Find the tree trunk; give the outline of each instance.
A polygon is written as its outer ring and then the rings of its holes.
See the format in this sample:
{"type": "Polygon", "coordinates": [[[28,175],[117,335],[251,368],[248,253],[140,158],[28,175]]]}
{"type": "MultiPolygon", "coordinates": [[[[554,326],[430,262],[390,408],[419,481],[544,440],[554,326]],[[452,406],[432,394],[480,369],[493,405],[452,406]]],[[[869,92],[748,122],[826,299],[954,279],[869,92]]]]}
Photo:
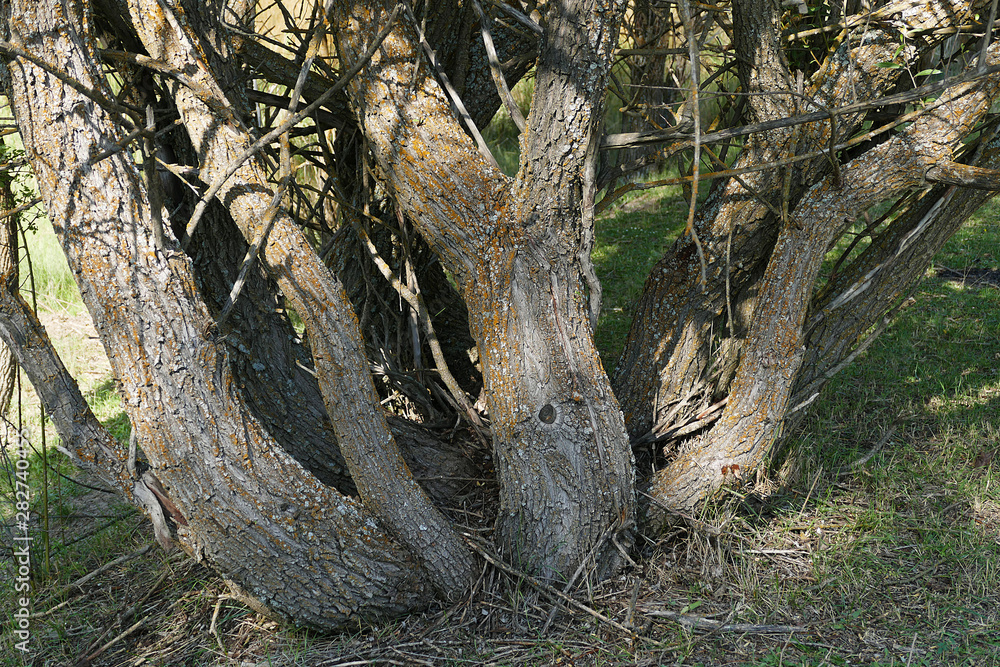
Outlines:
{"type": "MultiPolygon", "coordinates": [[[[176,518],[178,538],[191,553],[210,562],[266,604],[304,624],[333,628],[353,618],[405,612],[426,604],[432,597],[419,562],[385,532],[361,503],[324,486],[282,450],[245,405],[230,370],[227,345],[207,325],[213,321],[200,299],[189,261],[180,254],[154,246],[147,192],[132,163],[119,154],[94,162],[120,138],[110,117],[98,104],[31,63],[17,57],[7,63],[8,92],[48,210],[119,379],[125,404],[149,461],[181,515],[176,518]]],[[[87,43],[78,30],[80,17],[65,15],[59,2],[10,3],[5,21],[13,41],[49,63],[59,61],[76,81],[109,95],[88,55],[87,43]]],[[[63,437],[74,435],[73,415],[52,413],[63,437]]],[[[83,455],[84,463],[103,465],[94,455],[83,455]]],[[[32,377],[35,386],[44,386],[44,377],[32,377]]]]}
{"type": "MultiPolygon", "coordinates": [[[[407,21],[400,20],[377,55],[349,85],[349,94],[394,196],[453,275],[469,308],[470,326],[480,352],[501,489],[500,534],[507,555],[543,578],[569,578],[594,551],[599,570],[613,570],[619,556],[609,534],[631,530],[634,516],[633,463],[621,415],[592,340],[587,296],[593,196],[589,189],[600,122],[609,51],[615,46],[617,11],[583,2],[550,8],[538,61],[535,94],[519,175],[512,181],[490,167],[457,125],[447,102],[421,59],[417,39],[407,21]]],[[[390,12],[386,4],[377,13],[337,3],[334,16],[341,52],[349,63],[360,58],[390,12]]]]}
{"type": "MultiPolygon", "coordinates": [[[[811,296],[823,257],[848,223],[872,206],[923,184],[925,165],[950,158],[957,137],[989,107],[983,98],[966,97],[953,125],[926,115],[902,134],[907,141],[890,140],[844,165],[828,154],[801,163],[801,167],[767,171],[717,186],[703,207],[698,230],[708,258],[707,285],[697,285],[699,265],[693,241],[684,240],[654,269],[615,377],[632,434],[668,431],[671,423],[660,421],[660,414],[680,424],[696,421],[693,414],[718,411],[711,428],[672,451],[669,464],[653,476],[650,494],[658,501],[653,514],[662,518],[659,507],[689,511],[727,482],[737,481],[756,466],[782,430],[791,390],[807,353],[804,326],[807,313],[816,310],[811,296]],[[713,339],[723,327],[731,340],[722,344],[713,365],[719,374],[708,378],[713,339]],[[652,362],[660,370],[651,383],[643,378],[643,364],[652,362]],[[702,399],[680,410],[684,403],[700,391],[702,399]]],[[[900,37],[869,29],[863,39],[845,40],[844,57],[830,59],[814,76],[808,99],[824,100],[832,107],[848,85],[852,95],[881,95],[896,79],[883,64],[894,56],[900,37]]],[[[735,40],[749,56],[740,60],[743,81],[759,81],[758,72],[767,72],[772,79],[760,85],[763,94],[752,107],[756,120],[784,117],[793,112],[773,91],[788,87],[780,51],[770,40],[779,33],[768,25],[775,13],[767,2],[734,13],[735,40]]],[[[753,139],[736,164],[763,163],[830,145],[831,123],[817,123],[753,139]]],[[[851,135],[864,118],[859,114],[837,118],[837,137],[851,135]]],[[[927,25],[935,7],[906,14],[912,30],[927,25]]],[[[841,359],[828,355],[831,347],[813,339],[812,364],[821,355],[833,368],[841,359]]],[[[884,308],[861,319],[878,321],[884,314],[884,308]]],[[[947,93],[951,99],[969,92],[964,89],[947,93]]]]}
{"type": "MultiPolygon", "coordinates": [[[[0,267],[0,338],[11,345],[58,427],[66,452],[149,513],[164,546],[178,542],[267,605],[299,623],[329,629],[378,616],[400,614],[467,593],[480,568],[441,508],[463,490],[454,480],[420,486],[421,477],[482,477],[487,471],[411,423],[387,416],[371,376],[373,336],[365,339],[347,291],[363,284],[349,274],[367,222],[391,215],[399,227],[369,234],[388,256],[412,223],[427,245],[388,259],[407,286],[429,285],[478,349],[499,491],[495,539],[509,560],[534,576],[563,584],[585,572],[615,573],[637,523],[635,446],[653,444],[655,466],[643,466],[657,524],[663,509],[688,513],[728,482],[742,480],[833,374],[865,346],[919,278],[932,254],[984,198],[959,187],[997,188],[1000,148],[983,121],[1000,88],[1000,78],[985,68],[931,97],[905,99],[917,111],[867,136],[882,109],[833,115],[845,101],[876,100],[902,84],[904,68],[938,47],[950,24],[968,22],[976,6],[904,0],[845,20],[838,48],[800,74],[786,60],[788,34],[777,0],[749,0],[733,5],[732,38],[748,119],[773,125],[746,138],[732,177],[715,183],[688,231],[650,275],[613,382],[607,377],[591,336],[601,296],[590,258],[603,102],[626,0],[544,2],[540,24],[496,29],[512,79],[536,52],[535,90],[516,177],[503,176],[476,147],[473,124],[459,120],[460,95],[478,125],[500,104],[476,32],[477,15],[469,1],[416,4],[416,18],[390,0],[332,1],[328,27],[337,42],[337,76],[326,62],[300,87],[306,101],[344,87],[313,119],[339,129],[332,156],[323,130],[297,126],[283,135],[278,178],[256,144],[250,100],[291,108],[294,98],[251,91],[242,60],[294,87],[301,67],[222,23],[244,7],[165,0],[131,0],[107,17],[121,51],[97,49],[90,10],[56,0],[2,0],[4,84],[50,217],[113,366],[143,462],[100,427],[17,291],[13,269],[0,267]],[[852,222],[889,197],[906,212],[876,221],[870,245],[823,274],[828,252],[852,222]],[[289,141],[295,132],[318,136],[297,155],[333,171],[315,200],[300,187],[289,209],[281,205],[293,183],[289,141]],[[327,268],[298,222],[323,235],[356,216],[356,242],[337,249],[345,281],[327,268]],[[167,188],[153,167],[157,140],[194,168],[190,190],[167,188]],[[428,42],[453,81],[449,89],[429,64],[428,42]],[[796,126],[787,118],[819,110],[829,116],[796,126]],[[301,338],[285,313],[285,304],[304,321],[301,338]],[[121,67],[113,93],[103,66],[121,67]],[[142,172],[130,141],[143,142],[142,172]],[[417,36],[425,17],[428,43],[417,36]]],[[[467,367],[455,397],[477,386],[476,372],[467,367]]],[[[422,341],[407,338],[414,368],[421,371],[422,341]]],[[[410,323],[385,327],[398,348],[410,323]]],[[[692,44],[703,23],[686,21],[685,38],[692,44]]],[[[464,355],[472,344],[462,331],[455,349],[464,355]]],[[[995,64],[1000,46],[983,52],[995,64]]]]}

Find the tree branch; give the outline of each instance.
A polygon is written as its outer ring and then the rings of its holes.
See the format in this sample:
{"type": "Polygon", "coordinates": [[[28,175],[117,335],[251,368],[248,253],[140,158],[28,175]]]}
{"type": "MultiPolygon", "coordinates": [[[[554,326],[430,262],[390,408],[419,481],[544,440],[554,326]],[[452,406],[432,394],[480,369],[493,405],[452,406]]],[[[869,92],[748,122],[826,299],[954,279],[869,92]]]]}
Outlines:
{"type": "Polygon", "coordinates": [[[182,247],[186,247],[193,235],[208,205],[240,167],[263,147],[275,140],[313,112],[347,85],[350,81],[367,63],[390,32],[400,9],[398,4],[389,17],[386,24],[376,37],[371,46],[339,80],[321,96],[304,108],[292,115],[284,122],[248,147],[219,174],[199,201],[185,229],[184,236],[181,240],[182,247]]]}
{"type": "Polygon", "coordinates": [[[948,160],[943,160],[938,162],[925,173],[925,178],[928,182],[962,186],[980,190],[995,191],[1000,191],[1000,170],[985,168],[963,164],[948,160]]]}
{"type": "MultiPolygon", "coordinates": [[[[964,74],[947,78],[915,88],[905,92],[838,107],[751,124],[702,135],[701,143],[718,143],[743,136],[753,135],[778,129],[830,119],[831,117],[857,113],[883,107],[908,104],[939,94],[950,88],[986,78],[1000,71],[1000,65],[993,65],[980,70],[973,70],[964,74]]],[[[693,141],[693,132],[688,129],[671,128],[671,129],[607,135],[601,143],[602,149],[613,150],[637,147],[679,140],[693,141]]],[[[688,148],[687,144],[678,149],[688,148]]]]}
{"type": "Polygon", "coordinates": [[[488,15],[484,11],[479,0],[473,0],[474,7],[479,15],[481,24],[481,31],[485,49],[486,49],[491,70],[497,91],[507,110],[509,115],[517,127],[519,132],[523,132],[525,128],[525,120],[518,106],[514,100],[502,71],[490,30],[490,23],[488,15]]]}

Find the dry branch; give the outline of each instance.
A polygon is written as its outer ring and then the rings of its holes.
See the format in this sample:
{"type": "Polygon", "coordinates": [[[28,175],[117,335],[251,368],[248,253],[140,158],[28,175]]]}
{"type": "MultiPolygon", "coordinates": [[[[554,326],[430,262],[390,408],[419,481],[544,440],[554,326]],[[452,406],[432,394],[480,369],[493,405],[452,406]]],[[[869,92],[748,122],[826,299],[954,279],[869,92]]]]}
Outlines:
{"type": "Polygon", "coordinates": [[[740,623],[732,624],[694,615],[675,612],[669,610],[644,608],[640,607],[639,611],[651,618],[663,618],[674,621],[691,629],[700,631],[723,632],[731,632],[745,634],[781,634],[804,633],[808,632],[807,628],[800,626],[764,624],[744,624],[740,623]]]}

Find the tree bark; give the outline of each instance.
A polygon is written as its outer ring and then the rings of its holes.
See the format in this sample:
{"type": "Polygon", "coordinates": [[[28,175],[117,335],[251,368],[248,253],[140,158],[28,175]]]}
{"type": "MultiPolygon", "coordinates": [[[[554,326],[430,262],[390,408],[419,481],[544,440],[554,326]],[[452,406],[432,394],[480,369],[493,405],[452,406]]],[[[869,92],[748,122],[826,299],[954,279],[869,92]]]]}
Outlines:
{"type": "MultiPolygon", "coordinates": [[[[927,167],[951,159],[951,153],[991,104],[996,83],[988,79],[947,91],[942,98],[941,110],[923,115],[904,131],[835,170],[803,194],[781,226],[760,285],[755,285],[754,307],[745,339],[738,349],[739,360],[722,415],[707,434],[679,449],[676,458],[654,476],[650,494],[668,508],[689,511],[728,481],[734,481],[759,464],[770,445],[780,435],[790,395],[806,353],[803,327],[812,302],[811,297],[823,257],[850,222],[874,205],[923,185],[927,167]]],[[[855,70],[875,71],[877,64],[870,53],[853,65],[855,70]]],[[[866,38],[863,46],[874,43],[866,38]]]]}
{"type": "MultiPolygon", "coordinates": [[[[355,318],[340,282],[322,263],[288,214],[279,209],[261,256],[289,303],[305,322],[321,391],[343,454],[363,501],[425,566],[439,590],[448,597],[460,595],[473,581],[473,558],[440,512],[434,508],[407,468],[380,409],[368,369],[355,318]]],[[[197,48],[198,41],[180,7],[139,0],[128,3],[139,35],[151,55],[188,74],[209,92],[212,99],[206,100],[188,88],[177,86],[173,96],[200,160],[201,180],[213,183],[251,144],[247,129],[234,117],[217,112],[230,106],[209,65],[197,48]]],[[[244,162],[218,193],[249,244],[261,237],[271,197],[266,177],[255,158],[244,162]]]]}
{"type": "MultiPolygon", "coordinates": [[[[594,552],[600,570],[613,570],[619,556],[607,537],[610,531],[631,530],[634,515],[633,466],[621,416],[586,324],[588,312],[584,263],[592,232],[585,178],[599,130],[608,56],[615,43],[617,6],[580,2],[551,6],[537,66],[535,95],[519,175],[513,182],[491,168],[456,124],[445,97],[422,61],[413,28],[401,20],[375,57],[349,85],[349,95],[394,197],[453,275],[469,307],[471,330],[480,350],[501,492],[500,535],[508,556],[545,578],[569,577],[594,552]]],[[[390,11],[385,3],[376,10],[337,2],[334,15],[341,52],[350,63],[359,57],[390,11]]]]}
{"type": "MultiPolygon", "coordinates": [[[[377,616],[402,614],[467,592],[479,570],[472,554],[439,507],[464,490],[454,479],[420,486],[421,477],[481,477],[489,470],[381,409],[363,336],[343,282],[324,264],[298,222],[326,234],[335,227],[334,207],[347,211],[337,218],[393,216],[408,235],[411,222],[428,245],[419,253],[450,308],[460,296],[482,371],[499,493],[495,538],[509,561],[542,580],[570,583],[587,569],[601,577],[615,572],[637,526],[636,469],[631,444],[653,443],[648,489],[657,507],[688,513],[730,480],[740,482],[837,369],[858,353],[919,278],[932,253],[983,198],[958,186],[996,187],[999,149],[993,135],[972,140],[1000,91],[1000,78],[987,68],[931,99],[912,97],[913,113],[866,137],[885,110],[833,116],[843,100],[873,99],[907,83],[901,74],[946,36],[939,23],[965,22],[977,7],[903,0],[846,20],[839,48],[805,75],[790,70],[777,0],[749,0],[733,6],[735,61],[750,120],[769,121],[821,110],[831,117],[749,135],[734,168],[773,165],[714,185],[691,228],[651,273],[612,384],[591,337],[601,293],[590,260],[603,105],[626,0],[569,0],[547,3],[532,36],[502,35],[515,76],[525,52],[537,53],[534,96],[515,178],[502,175],[477,149],[428,63],[414,18],[389,0],[332,0],[329,20],[341,72],[359,69],[323,113],[339,129],[332,156],[324,134],[298,154],[334,171],[314,205],[301,182],[294,200],[310,210],[303,221],[280,205],[292,167],[285,149],[279,186],[257,148],[243,60],[252,56],[287,85],[298,79],[298,67],[222,24],[223,3],[135,0],[109,22],[127,53],[97,50],[90,9],[55,0],[0,0],[5,57],[2,75],[43,199],[112,364],[147,469],[131,464],[130,455],[94,418],[21,298],[11,269],[0,269],[0,337],[12,345],[57,425],[68,453],[151,514],[163,544],[176,540],[268,606],[300,623],[330,629],[377,616]],[[906,213],[879,221],[872,243],[824,276],[823,262],[850,224],[889,197],[906,213]],[[142,127],[164,122],[157,135],[198,172],[190,191],[164,195],[142,127]],[[251,247],[261,250],[239,297],[232,288],[251,247]],[[286,301],[307,330],[300,339],[284,310],[286,301]],[[113,95],[104,66],[123,68],[113,95]],[[143,172],[128,142],[143,140],[143,172]],[[355,126],[364,143],[348,154],[355,126]],[[218,200],[197,199],[211,185],[218,200]]],[[[416,6],[454,86],[484,121],[497,106],[469,3],[450,1],[416,6]]],[[[335,84],[321,76],[302,90],[313,99],[335,84]]],[[[698,39],[698,22],[685,21],[686,40],[698,39]]],[[[342,266],[360,244],[338,247],[342,266]]],[[[393,268],[405,274],[411,258],[397,256],[393,268]]],[[[383,229],[382,248],[395,243],[383,229]]]]}
{"type": "MultiPolygon", "coordinates": [[[[303,624],[332,628],[357,618],[406,612],[429,603],[432,596],[419,563],[377,524],[373,515],[358,502],[322,485],[279,447],[245,406],[228,367],[227,346],[212,335],[208,310],[200,301],[189,262],[180,254],[164,252],[153,244],[146,191],[132,163],[119,154],[92,163],[119,139],[113,120],[97,104],[47,72],[17,57],[6,62],[6,84],[42,196],[121,384],[125,405],[152,466],[188,525],[178,527],[178,540],[197,557],[206,559],[269,606],[303,624]]],[[[61,2],[12,3],[5,8],[8,38],[50,62],[56,62],[78,82],[104,90],[78,16],[64,14],[61,2]]],[[[74,416],[52,412],[61,433],[72,437],[74,416]]]]}

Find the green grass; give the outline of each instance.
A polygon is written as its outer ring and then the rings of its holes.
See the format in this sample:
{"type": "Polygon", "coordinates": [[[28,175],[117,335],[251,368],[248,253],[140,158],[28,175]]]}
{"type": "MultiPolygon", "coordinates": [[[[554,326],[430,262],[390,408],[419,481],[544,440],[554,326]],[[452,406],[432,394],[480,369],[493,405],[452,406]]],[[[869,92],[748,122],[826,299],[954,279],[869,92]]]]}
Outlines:
{"type": "MultiPolygon", "coordinates": [[[[698,633],[672,620],[650,620],[641,640],[626,639],[586,615],[561,615],[548,636],[540,633],[552,604],[530,594],[486,597],[471,608],[433,610],[427,615],[326,639],[271,622],[231,599],[221,579],[182,556],[167,558],[155,551],[106,573],[32,628],[57,663],[70,663],[88,647],[125,629],[119,622],[123,596],[139,597],[164,576],[148,603],[149,627],[107,652],[107,665],[144,653],[168,665],[171,646],[193,660],[237,664],[243,659],[305,665],[339,656],[341,661],[421,659],[436,664],[626,664],[636,659],[695,665],[1000,665],[1000,291],[995,286],[966,284],[930,276],[886,333],[832,382],[792,441],[780,468],[761,480],[755,495],[736,495],[705,511],[706,528],[679,527],[644,548],[639,569],[588,590],[589,605],[621,622],[634,585],[639,585],[638,605],[736,623],[798,625],[807,630],[800,634],[698,633]],[[207,632],[215,616],[220,638],[207,632]]],[[[605,360],[617,358],[645,277],[680,232],[687,211],[678,189],[627,198],[598,222],[594,263],[605,286],[604,310],[595,336],[605,360]]],[[[36,598],[52,609],[58,588],[150,539],[150,527],[137,513],[122,511],[120,520],[98,519],[84,531],[75,501],[88,492],[63,479],[51,493],[52,571],[36,581],[36,598]]],[[[1000,268],[1000,207],[986,206],[938,255],[936,264],[958,270],[1000,268]]],[[[110,380],[88,388],[87,399],[118,438],[128,437],[128,423],[110,380]]],[[[57,305],[78,298],[62,290],[61,268],[36,250],[36,275],[47,275],[57,305]]],[[[41,457],[31,456],[37,515],[41,457]]],[[[63,456],[49,452],[54,469],[75,476],[63,456]]],[[[2,513],[10,512],[10,488],[0,479],[2,513]]],[[[10,587],[2,587],[0,604],[11,610],[10,587]]]]}
{"type": "MultiPolygon", "coordinates": [[[[786,497],[776,496],[766,514],[741,518],[751,530],[770,531],[784,541],[808,546],[815,589],[804,584],[772,587],[766,598],[796,600],[794,606],[826,621],[829,627],[871,638],[870,646],[886,645],[871,654],[872,664],[998,664],[1000,660],[1000,594],[1000,489],[999,456],[990,461],[1000,445],[1000,292],[995,286],[962,284],[930,276],[888,331],[853,365],[836,377],[795,439],[799,480],[786,497]],[[885,438],[884,444],[865,465],[849,468],[885,438]],[[919,652],[903,655],[895,647],[913,644],[919,652]]],[[[1000,243],[995,206],[987,206],[949,242],[935,262],[953,268],[998,269],[996,250],[1000,243]]]]}
{"type": "Polygon", "coordinates": [[[646,276],[683,230],[687,212],[687,205],[680,195],[680,186],[627,195],[610,212],[597,221],[592,259],[603,289],[603,300],[601,313],[595,333],[595,341],[605,363],[610,369],[621,353],[646,276]]]}
{"type": "Polygon", "coordinates": [[[85,312],[78,289],[65,257],[47,217],[39,215],[34,221],[34,230],[26,233],[28,248],[27,254],[22,254],[20,265],[22,294],[30,303],[31,291],[33,284],[39,307],[74,314],[85,312]]]}

